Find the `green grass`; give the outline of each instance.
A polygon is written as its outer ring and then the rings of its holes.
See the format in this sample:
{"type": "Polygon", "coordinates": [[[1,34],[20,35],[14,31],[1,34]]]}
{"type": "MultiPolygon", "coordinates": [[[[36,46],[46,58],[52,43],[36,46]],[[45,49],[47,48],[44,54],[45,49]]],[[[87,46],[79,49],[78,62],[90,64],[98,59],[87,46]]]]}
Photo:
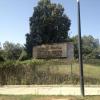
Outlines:
{"type": "Polygon", "coordinates": [[[35,99],[34,98],[34,96],[30,95],[17,96],[13,96],[1,95],[0,98],[0,100],[34,100],[36,99],[36,96],[35,99]]]}
{"type": "Polygon", "coordinates": [[[85,64],[84,67],[84,72],[85,76],[91,76],[89,77],[100,79],[100,66],[93,65],[85,64]]]}
{"type": "Polygon", "coordinates": [[[16,96],[9,96],[1,95],[0,98],[0,100],[100,100],[100,96],[87,96],[83,97],[77,96],[38,96],[30,95],[16,96]]]}

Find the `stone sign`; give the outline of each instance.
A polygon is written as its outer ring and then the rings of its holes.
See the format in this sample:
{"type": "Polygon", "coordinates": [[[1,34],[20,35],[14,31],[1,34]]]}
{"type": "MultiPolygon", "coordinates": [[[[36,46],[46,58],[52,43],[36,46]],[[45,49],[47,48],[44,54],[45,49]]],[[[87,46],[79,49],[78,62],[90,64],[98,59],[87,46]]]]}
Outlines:
{"type": "Polygon", "coordinates": [[[66,58],[73,59],[74,55],[74,48],[72,43],[71,42],[69,43],[54,43],[50,45],[47,44],[33,47],[33,58],[66,58]]]}

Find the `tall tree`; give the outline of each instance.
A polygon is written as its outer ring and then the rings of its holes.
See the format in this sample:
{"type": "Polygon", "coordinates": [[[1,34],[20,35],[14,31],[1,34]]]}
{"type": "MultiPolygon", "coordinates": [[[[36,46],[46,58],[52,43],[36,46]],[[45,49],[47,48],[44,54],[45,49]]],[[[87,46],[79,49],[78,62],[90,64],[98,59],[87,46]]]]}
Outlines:
{"type": "Polygon", "coordinates": [[[30,33],[28,34],[26,34],[26,49],[30,57],[32,56],[32,50],[33,46],[40,45],[38,44],[53,43],[63,42],[67,41],[68,37],[68,32],[70,29],[71,22],[67,15],[64,14],[64,7],[63,9],[62,5],[53,3],[52,4],[50,0],[41,0],[37,3],[39,4],[35,7],[34,6],[34,11],[32,17],[30,19],[30,33]]]}

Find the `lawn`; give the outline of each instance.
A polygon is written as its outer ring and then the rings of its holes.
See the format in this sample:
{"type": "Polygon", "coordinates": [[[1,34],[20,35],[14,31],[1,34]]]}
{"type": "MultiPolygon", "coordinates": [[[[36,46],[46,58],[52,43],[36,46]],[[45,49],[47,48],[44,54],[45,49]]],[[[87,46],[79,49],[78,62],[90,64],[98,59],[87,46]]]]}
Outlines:
{"type": "Polygon", "coordinates": [[[100,100],[100,96],[88,96],[84,97],[76,96],[35,96],[31,95],[17,96],[7,96],[1,95],[0,98],[0,100],[100,100]]]}

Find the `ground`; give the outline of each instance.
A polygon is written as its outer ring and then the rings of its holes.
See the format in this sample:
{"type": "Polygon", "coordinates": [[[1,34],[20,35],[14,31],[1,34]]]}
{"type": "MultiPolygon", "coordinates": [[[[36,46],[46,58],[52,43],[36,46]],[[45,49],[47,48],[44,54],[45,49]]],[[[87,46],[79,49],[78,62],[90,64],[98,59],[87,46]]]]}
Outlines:
{"type": "Polygon", "coordinates": [[[0,95],[0,100],[100,100],[100,96],[90,96],[82,97],[76,96],[78,97],[74,96],[35,96],[31,95],[17,96],[8,96],[0,95]]]}

